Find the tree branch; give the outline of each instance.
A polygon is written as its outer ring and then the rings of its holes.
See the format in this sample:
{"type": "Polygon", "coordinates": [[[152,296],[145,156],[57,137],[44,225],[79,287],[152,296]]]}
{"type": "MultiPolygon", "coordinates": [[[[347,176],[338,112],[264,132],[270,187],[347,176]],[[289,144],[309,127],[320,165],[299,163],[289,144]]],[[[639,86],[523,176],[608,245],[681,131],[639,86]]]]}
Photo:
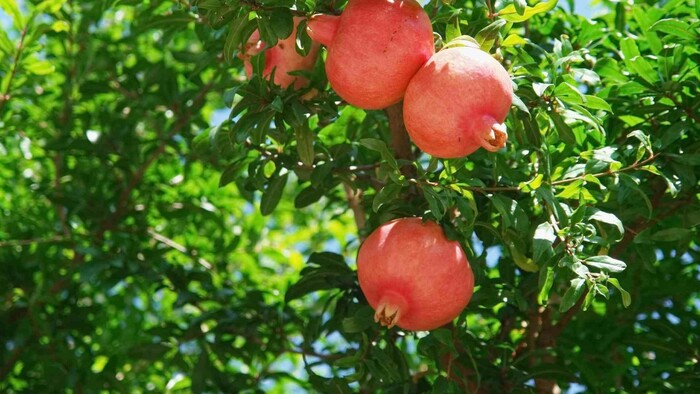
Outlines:
{"type": "Polygon", "coordinates": [[[405,126],[403,118],[403,103],[400,102],[384,109],[388,118],[391,135],[391,146],[397,159],[403,159],[411,161],[415,159],[412,149],[411,143],[407,132],[405,126]]]}
{"type": "MultiPolygon", "coordinates": [[[[116,210],[107,218],[103,221],[97,234],[97,239],[102,239],[105,232],[114,228],[116,224],[126,213],[133,190],[139,185],[146,172],[165,150],[168,142],[176,135],[181,132],[184,127],[189,124],[189,121],[192,114],[189,108],[177,121],[168,134],[161,141],[158,146],[133,174],[128,184],[121,192],[118,197],[116,210]]],[[[215,83],[211,82],[202,88],[193,101],[191,108],[196,108],[204,99],[206,95],[213,87],[215,83]]]]}
{"type": "Polygon", "coordinates": [[[342,182],[349,206],[353,212],[355,222],[358,231],[360,242],[364,241],[365,237],[364,231],[366,226],[366,214],[363,206],[362,205],[362,190],[358,189],[357,191],[353,190],[352,186],[346,182],[342,182]]]}
{"type": "Polygon", "coordinates": [[[0,247],[9,247],[29,245],[35,244],[50,243],[54,243],[69,242],[72,240],[68,237],[60,236],[56,235],[56,236],[48,238],[33,239],[15,240],[0,241],[0,247]]]}
{"type": "MultiPolygon", "coordinates": [[[[150,234],[153,239],[165,245],[182,253],[191,257],[195,258],[198,254],[196,250],[189,250],[184,246],[173,240],[163,235],[158,233],[152,229],[147,229],[148,233],[150,234]]],[[[196,259],[198,263],[208,270],[213,270],[213,265],[209,262],[203,258],[200,257],[196,259]]]]}

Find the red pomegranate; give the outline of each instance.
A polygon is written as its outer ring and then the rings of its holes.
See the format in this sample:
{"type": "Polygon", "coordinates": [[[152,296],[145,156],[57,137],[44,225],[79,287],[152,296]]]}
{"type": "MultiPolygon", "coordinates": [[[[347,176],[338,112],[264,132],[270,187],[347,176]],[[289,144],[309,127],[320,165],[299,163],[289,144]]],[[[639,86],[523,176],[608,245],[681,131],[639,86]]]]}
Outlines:
{"type": "Polygon", "coordinates": [[[414,0],[350,0],[340,16],[322,15],[312,16],[308,23],[307,30],[311,38],[327,47],[326,73],[331,86],[339,96],[352,105],[365,109],[381,109],[401,101],[410,79],[415,73],[434,53],[433,31],[429,17],[419,4],[414,0]]]}
{"type": "Polygon", "coordinates": [[[444,49],[435,54],[415,75],[410,82],[404,99],[403,114],[406,128],[412,140],[421,150],[436,157],[445,158],[465,157],[481,147],[494,152],[505,146],[507,138],[504,122],[511,105],[513,91],[509,74],[500,63],[487,53],[476,47],[464,46],[444,49]]]}
{"type": "Polygon", "coordinates": [[[311,70],[315,64],[320,46],[315,42],[309,53],[305,56],[298,54],[295,48],[296,32],[296,28],[303,19],[302,17],[295,17],[294,22],[295,26],[290,36],[285,39],[278,41],[276,45],[266,49],[266,44],[260,39],[260,35],[257,30],[253,33],[239,56],[244,60],[244,64],[246,75],[250,78],[253,72],[250,58],[265,50],[265,64],[263,72],[263,76],[269,80],[274,69],[274,83],[284,88],[293,84],[296,89],[304,88],[308,83],[308,79],[295,75],[289,74],[290,72],[304,70],[311,70]]]}
{"type": "Polygon", "coordinates": [[[440,226],[432,221],[423,222],[420,218],[403,218],[387,222],[372,232],[360,247],[357,262],[359,282],[362,290],[369,303],[375,310],[375,320],[390,328],[396,325],[407,330],[432,330],[449,322],[459,315],[468,303],[473,293],[474,281],[473,274],[464,252],[458,242],[448,240],[440,226]]]}

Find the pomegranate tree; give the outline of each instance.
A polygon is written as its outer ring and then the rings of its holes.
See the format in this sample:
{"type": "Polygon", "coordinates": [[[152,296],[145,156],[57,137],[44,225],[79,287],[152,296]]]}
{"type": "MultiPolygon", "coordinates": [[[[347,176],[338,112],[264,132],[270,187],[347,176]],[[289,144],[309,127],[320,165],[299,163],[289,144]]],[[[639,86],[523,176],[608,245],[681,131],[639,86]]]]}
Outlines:
{"type": "Polygon", "coordinates": [[[458,242],[448,240],[442,229],[437,223],[430,221],[423,222],[420,218],[401,218],[384,224],[371,233],[360,247],[357,262],[359,282],[362,290],[369,303],[375,310],[375,320],[388,327],[398,326],[407,330],[431,330],[449,322],[459,315],[468,303],[473,293],[474,279],[469,263],[463,250],[458,242]]]}
{"type": "Polygon", "coordinates": [[[295,44],[297,27],[304,17],[294,17],[294,28],[290,36],[277,42],[274,46],[269,46],[260,39],[260,33],[256,30],[250,37],[239,57],[243,59],[246,74],[249,79],[252,75],[253,71],[250,58],[265,50],[265,65],[262,73],[265,78],[269,80],[272,76],[274,70],[274,79],[272,82],[284,88],[293,84],[294,88],[299,89],[304,87],[308,84],[308,80],[304,77],[290,74],[291,72],[307,70],[311,70],[315,64],[320,46],[315,42],[306,57],[301,55],[296,51],[295,44]]]}
{"type": "Polygon", "coordinates": [[[307,27],[310,38],[328,47],[328,53],[325,66],[327,76],[331,86],[339,96],[352,105],[365,109],[381,109],[401,101],[410,79],[415,73],[434,53],[433,33],[429,17],[415,0],[350,0],[340,16],[325,15],[321,14],[311,17],[307,27]]]}
{"type": "Polygon", "coordinates": [[[414,76],[409,83],[404,100],[403,113],[406,128],[413,142],[423,151],[439,158],[454,158],[466,156],[481,147],[493,152],[505,147],[507,137],[504,122],[512,102],[513,91],[509,74],[497,60],[477,47],[463,46],[444,49],[435,54],[414,76]]]}

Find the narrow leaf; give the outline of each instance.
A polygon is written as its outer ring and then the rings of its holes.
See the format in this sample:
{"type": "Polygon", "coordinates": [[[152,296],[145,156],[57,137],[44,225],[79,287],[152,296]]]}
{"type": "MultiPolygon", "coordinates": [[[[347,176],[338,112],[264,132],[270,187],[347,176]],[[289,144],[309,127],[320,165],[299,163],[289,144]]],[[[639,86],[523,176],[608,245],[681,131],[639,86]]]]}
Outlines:
{"type": "Polygon", "coordinates": [[[545,305],[549,298],[549,294],[551,290],[554,280],[554,267],[549,265],[544,267],[540,270],[539,279],[539,284],[540,290],[538,294],[538,303],[541,305],[545,305]]]}
{"type": "Polygon", "coordinates": [[[598,268],[604,271],[616,273],[624,271],[626,268],[626,264],[622,261],[613,258],[605,255],[598,256],[593,256],[586,259],[584,261],[587,265],[598,268]]]}
{"type": "Polygon", "coordinates": [[[20,10],[16,1],[14,0],[0,0],[0,8],[8,14],[12,18],[14,25],[18,30],[22,30],[24,27],[24,21],[23,16],[20,10]]]}
{"type": "Polygon", "coordinates": [[[314,149],[314,136],[313,132],[309,129],[308,124],[305,124],[300,127],[295,128],[295,133],[297,145],[297,151],[300,159],[303,164],[308,167],[313,166],[315,154],[314,149]]]}
{"type": "Polygon", "coordinates": [[[659,20],[649,28],[653,31],[660,31],[677,37],[695,42],[697,42],[700,38],[693,30],[689,25],[681,20],[677,19],[669,19],[671,18],[659,20]]]}
{"type": "Polygon", "coordinates": [[[573,307],[580,298],[583,293],[585,289],[585,280],[581,278],[578,278],[571,280],[571,287],[567,290],[562,298],[560,306],[560,312],[565,312],[573,307]]]}
{"type": "Polygon", "coordinates": [[[623,289],[618,280],[619,279],[613,278],[609,278],[608,281],[610,283],[618,289],[621,294],[623,305],[626,309],[631,303],[631,297],[629,293],[624,289],[623,289]]]}
{"type": "Polygon", "coordinates": [[[547,12],[553,9],[557,4],[559,0],[550,0],[546,2],[541,2],[532,7],[525,7],[524,11],[520,13],[514,4],[509,5],[505,7],[498,12],[498,16],[503,19],[510,22],[522,22],[527,20],[538,14],[547,12]]]}
{"type": "Polygon", "coordinates": [[[623,237],[624,233],[624,228],[623,224],[619,218],[613,214],[598,210],[596,210],[590,217],[591,220],[595,220],[600,222],[609,224],[615,226],[618,231],[619,237],[615,240],[618,241],[623,237]]]}
{"type": "Polygon", "coordinates": [[[281,199],[284,187],[286,185],[288,174],[274,177],[268,184],[267,187],[263,193],[260,204],[260,210],[263,215],[268,215],[274,211],[281,199]]]}

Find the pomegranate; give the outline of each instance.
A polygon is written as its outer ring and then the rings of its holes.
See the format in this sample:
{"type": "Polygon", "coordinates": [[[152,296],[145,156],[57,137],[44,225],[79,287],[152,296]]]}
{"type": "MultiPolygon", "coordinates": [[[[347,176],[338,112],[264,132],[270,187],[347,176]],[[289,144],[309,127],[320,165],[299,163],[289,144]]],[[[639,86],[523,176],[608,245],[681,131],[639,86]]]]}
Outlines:
{"type": "Polygon", "coordinates": [[[413,142],[423,151],[439,158],[452,158],[463,157],[482,147],[493,153],[506,145],[507,137],[504,122],[512,102],[513,91],[509,74],[502,65],[486,52],[472,46],[445,48],[434,55],[415,75],[409,83],[404,100],[403,113],[406,128],[413,142]]]}
{"type": "Polygon", "coordinates": [[[420,5],[414,0],[350,0],[340,16],[325,15],[321,14],[312,16],[308,23],[307,30],[312,39],[326,46],[328,51],[325,67],[327,76],[331,86],[339,96],[352,105],[365,109],[382,109],[401,101],[410,79],[415,73],[434,53],[433,33],[430,19],[420,5]]]}
{"type": "Polygon", "coordinates": [[[250,58],[265,50],[265,65],[263,71],[263,76],[269,80],[274,70],[274,79],[273,83],[285,88],[293,84],[294,88],[299,89],[308,85],[308,80],[300,76],[289,74],[290,72],[304,70],[311,70],[315,64],[320,46],[319,44],[314,43],[309,53],[305,57],[296,52],[295,44],[297,27],[304,17],[295,17],[294,20],[295,27],[289,37],[278,41],[274,46],[267,48],[267,45],[260,39],[260,35],[257,30],[252,34],[239,57],[243,58],[246,75],[250,78],[253,72],[250,58]]]}
{"type": "Polygon", "coordinates": [[[407,330],[432,330],[449,322],[459,315],[468,303],[473,292],[474,282],[473,274],[464,252],[458,242],[448,240],[440,226],[432,221],[423,222],[420,218],[402,218],[385,223],[369,235],[360,248],[357,261],[359,284],[369,303],[375,310],[375,320],[390,328],[396,325],[407,330]]]}

